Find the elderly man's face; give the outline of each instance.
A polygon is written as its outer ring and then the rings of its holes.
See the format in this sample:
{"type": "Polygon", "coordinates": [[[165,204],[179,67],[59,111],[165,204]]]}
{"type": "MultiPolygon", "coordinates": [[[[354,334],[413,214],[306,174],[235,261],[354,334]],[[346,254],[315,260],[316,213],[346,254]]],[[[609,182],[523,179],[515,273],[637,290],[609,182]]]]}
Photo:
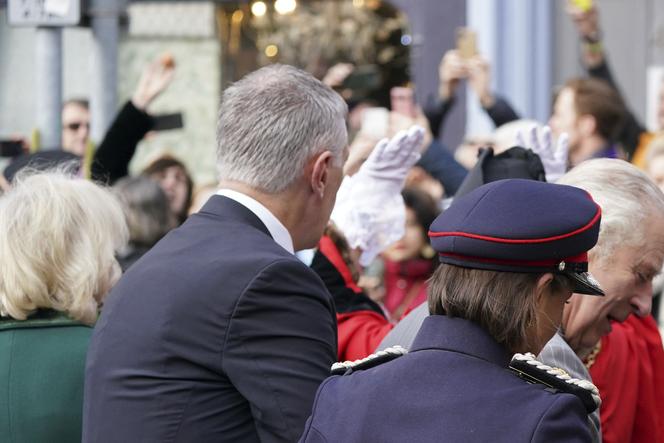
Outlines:
{"type": "Polygon", "coordinates": [[[611,321],[624,322],[631,313],[644,317],[650,313],[652,298],[652,280],[662,267],[664,255],[664,234],[661,229],[664,219],[652,216],[645,221],[646,246],[641,247],[625,246],[616,248],[610,257],[598,264],[591,262],[589,267],[592,274],[599,282],[606,294],[602,297],[574,294],[566,307],[563,317],[563,330],[566,341],[575,352],[582,357],[590,351],[602,337],[611,331],[611,321]]]}

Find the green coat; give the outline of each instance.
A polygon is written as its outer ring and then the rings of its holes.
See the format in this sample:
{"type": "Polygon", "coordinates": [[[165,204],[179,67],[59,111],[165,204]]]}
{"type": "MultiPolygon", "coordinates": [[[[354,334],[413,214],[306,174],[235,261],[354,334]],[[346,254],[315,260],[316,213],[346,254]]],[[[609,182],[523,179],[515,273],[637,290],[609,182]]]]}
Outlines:
{"type": "Polygon", "coordinates": [[[43,310],[24,321],[19,321],[0,316],[0,440],[6,443],[81,442],[81,430],[85,359],[92,328],[70,319],[60,312],[43,310]]]}

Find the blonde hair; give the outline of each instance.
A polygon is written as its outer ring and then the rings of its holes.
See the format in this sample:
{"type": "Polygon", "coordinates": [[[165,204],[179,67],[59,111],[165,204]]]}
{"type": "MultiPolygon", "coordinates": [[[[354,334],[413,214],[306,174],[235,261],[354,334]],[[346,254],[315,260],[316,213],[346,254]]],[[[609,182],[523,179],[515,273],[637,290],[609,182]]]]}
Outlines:
{"type": "Polygon", "coordinates": [[[121,205],[108,190],[86,180],[75,178],[63,172],[52,171],[39,173],[25,173],[15,179],[12,189],[0,198],[0,314],[22,320],[39,308],[52,309],[66,313],[71,318],[89,324],[96,320],[98,305],[96,298],[102,298],[110,287],[112,274],[118,268],[114,256],[116,250],[127,242],[128,233],[121,205]]]}

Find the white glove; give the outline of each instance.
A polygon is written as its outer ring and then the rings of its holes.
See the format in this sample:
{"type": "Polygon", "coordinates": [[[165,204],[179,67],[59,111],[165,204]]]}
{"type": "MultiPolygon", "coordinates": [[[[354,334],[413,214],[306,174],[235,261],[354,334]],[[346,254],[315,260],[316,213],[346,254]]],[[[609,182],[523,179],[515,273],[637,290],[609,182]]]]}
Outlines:
{"type": "Polygon", "coordinates": [[[569,138],[567,133],[561,133],[554,148],[554,145],[550,127],[545,125],[538,132],[538,126],[533,125],[526,136],[522,130],[518,130],[516,136],[516,144],[525,148],[530,149],[539,156],[544,167],[547,182],[555,182],[567,172],[568,152],[568,146],[569,138]]]}
{"type": "Polygon", "coordinates": [[[424,138],[424,129],[418,126],[413,126],[407,131],[400,131],[390,140],[384,139],[379,142],[355,175],[345,178],[340,187],[331,219],[345,235],[351,248],[361,248],[360,265],[367,266],[381,252],[404,235],[405,229],[405,206],[400,194],[408,171],[420,158],[419,150],[424,138]]]}

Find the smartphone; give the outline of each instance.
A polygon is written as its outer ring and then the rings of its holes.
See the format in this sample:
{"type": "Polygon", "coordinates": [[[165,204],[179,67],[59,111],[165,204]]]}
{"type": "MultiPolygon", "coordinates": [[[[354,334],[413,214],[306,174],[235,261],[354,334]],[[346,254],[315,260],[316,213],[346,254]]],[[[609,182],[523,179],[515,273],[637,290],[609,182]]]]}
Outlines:
{"type": "Polygon", "coordinates": [[[592,0],[570,0],[570,4],[574,6],[583,12],[586,12],[592,8],[593,4],[592,0]]]}
{"type": "Polygon", "coordinates": [[[474,57],[478,52],[477,50],[476,39],[477,41],[476,34],[472,29],[462,27],[457,29],[457,50],[460,56],[465,59],[474,57]]]}
{"type": "Polygon", "coordinates": [[[151,130],[157,131],[177,129],[183,128],[183,118],[182,113],[173,113],[169,114],[152,115],[153,126],[151,130]]]}
{"type": "Polygon", "coordinates": [[[390,90],[391,106],[393,112],[413,118],[416,116],[416,111],[413,88],[408,87],[394,87],[390,90]]]}
{"type": "Polygon", "coordinates": [[[24,153],[23,145],[22,141],[18,140],[0,140],[0,157],[15,157],[20,155],[24,153]]]}

